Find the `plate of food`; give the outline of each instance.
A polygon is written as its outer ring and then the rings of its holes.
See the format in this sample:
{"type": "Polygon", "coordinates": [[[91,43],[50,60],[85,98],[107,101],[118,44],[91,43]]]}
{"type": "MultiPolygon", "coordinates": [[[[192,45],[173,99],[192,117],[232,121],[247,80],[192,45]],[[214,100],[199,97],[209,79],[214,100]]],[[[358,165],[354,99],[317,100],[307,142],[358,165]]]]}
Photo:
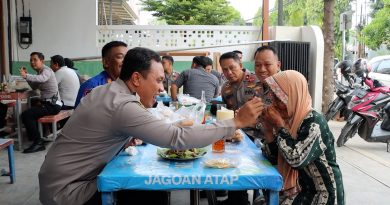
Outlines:
{"type": "Polygon", "coordinates": [[[216,158],[212,159],[209,159],[203,162],[205,167],[221,169],[230,168],[236,168],[239,164],[240,163],[239,160],[227,158],[216,158]]]}
{"type": "Polygon", "coordinates": [[[157,151],[157,155],[164,159],[175,160],[184,161],[189,160],[193,160],[202,157],[207,153],[207,149],[205,148],[197,148],[182,150],[175,150],[163,148],[158,148],[157,151]]]}

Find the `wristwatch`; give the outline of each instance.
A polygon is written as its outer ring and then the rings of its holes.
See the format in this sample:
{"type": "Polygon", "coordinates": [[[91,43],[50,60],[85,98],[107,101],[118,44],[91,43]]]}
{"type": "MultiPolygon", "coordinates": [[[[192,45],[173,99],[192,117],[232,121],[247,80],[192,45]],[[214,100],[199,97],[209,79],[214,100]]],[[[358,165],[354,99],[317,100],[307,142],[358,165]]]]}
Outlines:
{"type": "Polygon", "coordinates": [[[257,122],[255,126],[256,129],[259,130],[263,130],[264,128],[263,124],[261,122],[257,122]]]}

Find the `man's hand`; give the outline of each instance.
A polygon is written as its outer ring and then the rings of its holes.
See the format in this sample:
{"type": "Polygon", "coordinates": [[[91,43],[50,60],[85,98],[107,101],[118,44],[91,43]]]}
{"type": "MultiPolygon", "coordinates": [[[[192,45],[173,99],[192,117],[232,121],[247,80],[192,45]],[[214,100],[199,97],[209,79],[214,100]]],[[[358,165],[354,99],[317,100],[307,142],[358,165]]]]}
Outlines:
{"type": "Polygon", "coordinates": [[[143,141],[140,139],[132,137],[127,143],[125,146],[125,148],[129,147],[130,146],[135,146],[142,145],[143,141]]]}
{"type": "Polygon", "coordinates": [[[257,119],[261,114],[263,110],[263,103],[261,99],[256,97],[251,100],[245,103],[236,113],[236,115],[234,119],[237,129],[243,128],[246,127],[254,127],[257,121],[257,119]]]}
{"type": "Polygon", "coordinates": [[[18,70],[20,71],[20,75],[25,79],[27,76],[27,69],[24,67],[22,67],[18,70]]]}

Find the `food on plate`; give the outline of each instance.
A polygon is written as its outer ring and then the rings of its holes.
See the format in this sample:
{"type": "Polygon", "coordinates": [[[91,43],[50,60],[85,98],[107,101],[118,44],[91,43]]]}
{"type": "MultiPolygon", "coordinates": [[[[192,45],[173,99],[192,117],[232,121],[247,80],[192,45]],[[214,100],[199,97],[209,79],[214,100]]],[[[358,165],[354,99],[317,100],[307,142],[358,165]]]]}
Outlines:
{"type": "Polygon", "coordinates": [[[239,142],[243,140],[243,135],[241,131],[240,130],[236,130],[234,134],[231,136],[226,138],[226,141],[231,142],[239,142]]]}
{"type": "Polygon", "coordinates": [[[204,164],[206,167],[215,168],[223,169],[226,168],[233,168],[238,166],[238,162],[235,162],[230,159],[224,158],[218,158],[214,159],[210,159],[205,161],[204,164]]]}
{"type": "Polygon", "coordinates": [[[183,159],[181,160],[189,159],[193,159],[198,158],[206,154],[206,149],[202,148],[194,148],[192,149],[181,150],[163,149],[159,149],[157,153],[163,158],[170,159],[183,159]]]}

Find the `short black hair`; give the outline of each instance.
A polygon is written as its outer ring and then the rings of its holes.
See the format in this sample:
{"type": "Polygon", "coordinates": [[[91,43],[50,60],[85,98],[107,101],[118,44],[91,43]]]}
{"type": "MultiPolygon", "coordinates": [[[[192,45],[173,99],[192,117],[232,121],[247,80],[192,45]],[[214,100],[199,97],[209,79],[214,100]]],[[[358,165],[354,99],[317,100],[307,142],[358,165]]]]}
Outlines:
{"type": "Polygon", "coordinates": [[[51,57],[51,60],[53,64],[57,64],[61,67],[65,66],[64,58],[60,55],[55,55],[51,57]]]}
{"type": "Polygon", "coordinates": [[[201,56],[195,56],[192,61],[192,63],[195,63],[196,65],[204,67],[204,64],[201,56]]]}
{"type": "Polygon", "coordinates": [[[140,72],[142,76],[146,78],[148,73],[150,70],[150,68],[152,60],[156,61],[157,62],[161,62],[161,60],[160,55],[156,52],[147,48],[140,47],[136,47],[134,48],[129,50],[126,54],[124,58],[122,67],[119,78],[124,81],[125,81],[129,80],[133,73],[136,72],[140,72]]]}
{"type": "Polygon", "coordinates": [[[213,63],[212,59],[206,56],[201,56],[201,58],[203,62],[202,62],[204,66],[204,68],[209,65],[213,65],[213,63]]]}
{"type": "Polygon", "coordinates": [[[233,52],[228,52],[221,55],[219,61],[221,64],[222,60],[228,59],[232,59],[237,62],[240,63],[241,63],[240,57],[238,56],[237,52],[231,51],[233,52]]]}
{"type": "Polygon", "coordinates": [[[166,55],[162,57],[162,60],[167,60],[171,62],[172,65],[174,62],[174,60],[172,56],[171,56],[166,55]]]}
{"type": "Polygon", "coordinates": [[[102,51],[102,58],[106,57],[107,53],[114,47],[121,47],[119,46],[127,47],[127,44],[121,41],[112,41],[108,43],[103,46],[102,51]]]}
{"type": "Polygon", "coordinates": [[[269,50],[273,52],[273,53],[277,58],[278,59],[279,59],[278,54],[275,48],[271,46],[267,45],[263,45],[265,46],[262,46],[258,48],[257,49],[254,55],[255,58],[256,54],[266,50],[269,50]]]}
{"type": "Polygon", "coordinates": [[[74,67],[74,63],[71,59],[67,58],[64,58],[64,62],[67,67],[69,68],[73,68],[74,67]]]}
{"type": "Polygon", "coordinates": [[[241,54],[243,54],[242,51],[238,50],[231,51],[234,53],[243,55],[241,54]]]}
{"type": "Polygon", "coordinates": [[[30,57],[34,55],[37,55],[40,60],[44,60],[44,55],[40,52],[32,52],[30,55],[30,57]]]}

